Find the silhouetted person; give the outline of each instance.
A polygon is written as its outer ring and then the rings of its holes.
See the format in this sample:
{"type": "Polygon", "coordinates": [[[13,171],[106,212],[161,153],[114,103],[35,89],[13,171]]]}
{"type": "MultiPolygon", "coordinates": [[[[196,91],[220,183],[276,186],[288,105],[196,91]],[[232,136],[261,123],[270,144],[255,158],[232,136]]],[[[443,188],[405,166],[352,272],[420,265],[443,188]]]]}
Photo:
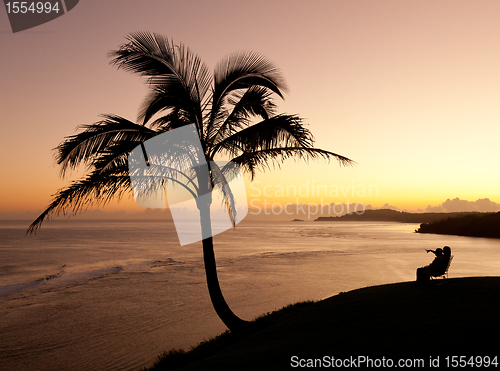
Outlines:
{"type": "Polygon", "coordinates": [[[450,247],[446,246],[442,249],[438,248],[435,250],[426,250],[428,254],[428,252],[433,252],[436,256],[434,260],[428,265],[417,269],[416,276],[417,274],[417,283],[424,283],[429,281],[431,276],[437,276],[445,272],[445,270],[451,255],[451,251],[450,247]]]}
{"type": "Polygon", "coordinates": [[[443,253],[443,250],[439,248],[435,250],[426,249],[428,250],[426,250],[427,254],[429,252],[435,253],[434,254],[437,256],[443,253]]]}

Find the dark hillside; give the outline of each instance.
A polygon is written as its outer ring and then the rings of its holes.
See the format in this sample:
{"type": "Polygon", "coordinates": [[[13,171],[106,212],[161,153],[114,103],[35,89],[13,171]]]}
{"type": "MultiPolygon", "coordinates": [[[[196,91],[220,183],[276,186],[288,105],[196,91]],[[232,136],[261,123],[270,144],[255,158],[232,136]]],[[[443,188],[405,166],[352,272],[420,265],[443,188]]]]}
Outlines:
{"type": "Polygon", "coordinates": [[[446,218],[446,219],[429,223],[423,223],[417,231],[419,233],[428,233],[465,236],[478,237],[500,238],[500,212],[496,213],[480,214],[446,218]]]}

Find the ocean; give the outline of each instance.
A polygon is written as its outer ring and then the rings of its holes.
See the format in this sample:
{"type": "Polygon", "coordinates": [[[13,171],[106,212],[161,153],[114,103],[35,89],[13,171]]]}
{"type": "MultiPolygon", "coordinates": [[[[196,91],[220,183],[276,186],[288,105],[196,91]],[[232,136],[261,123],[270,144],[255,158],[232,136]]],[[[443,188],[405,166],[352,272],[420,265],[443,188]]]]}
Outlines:
{"type": "MultiPolygon", "coordinates": [[[[226,330],[212,308],[205,282],[201,242],[180,246],[172,222],[161,220],[100,220],[58,219],[44,225],[36,235],[25,235],[29,221],[0,220],[0,370],[135,370],[151,365],[159,354],[172,348],[187,349],[226,330]]],[[[227,302],[236,314],[248,320],[298,301],[319,300],[346,291],[368,286],[414,280],[416,268],[427,264],[434,258],[424,250],[450,245],[454,258],[449,273],[449,277],[484,276],[500,276],[500,240],[413,233],[418,224],[370,222],[324,222],[252,221],[244,220],[236,228],[213,237],[221,287],[227,302]]]]}

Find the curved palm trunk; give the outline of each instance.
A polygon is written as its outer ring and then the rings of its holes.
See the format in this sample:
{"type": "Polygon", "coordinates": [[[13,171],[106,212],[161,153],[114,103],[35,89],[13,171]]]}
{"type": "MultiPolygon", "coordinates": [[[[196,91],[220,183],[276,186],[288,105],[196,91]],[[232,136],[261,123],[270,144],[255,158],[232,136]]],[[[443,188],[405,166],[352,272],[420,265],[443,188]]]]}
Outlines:
{"type": "MultiPolygon", "coordinates": [[[[221,291],[217,275],[217,271],[214,251],[213,246],[213,238],[211,237],[202,240],[203,250],[203,254],[208,288],[210,297],[214,308],[216,312],[225,325],[233,332],[240,332],[249,328],[252,323],[244,320],[243,320],[233,313],[226,302],[221,291]]],[[[205,222],[202,223],[202,228],[206,230],[211,233],[210,212],[209,206],[200,208],[200,218],[205,222]]]]}

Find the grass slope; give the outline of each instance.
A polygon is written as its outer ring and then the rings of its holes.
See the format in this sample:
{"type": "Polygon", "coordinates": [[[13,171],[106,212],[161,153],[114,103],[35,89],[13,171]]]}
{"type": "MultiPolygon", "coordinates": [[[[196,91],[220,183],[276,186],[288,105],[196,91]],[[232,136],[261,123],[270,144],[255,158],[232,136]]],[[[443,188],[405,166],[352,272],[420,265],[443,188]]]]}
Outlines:
{"type": "Polygon", "coordinates": [[[444,284],[421,287],[414,282],[408,282],[364,288],[337,295],[315,303],[310,302],[297,304],[272,313],[257,320],[260,330],[244,336],[239,336],[227,332],[210,341],[201,344],[189,352],[173,351],[164,354],[151,370],[274,370],[289,369],[292,356],[308,358],[364,356],[392,358],[396,360],[404,357],[421,358],[428,361],[430,356],[442,355],[495,356],[499,354],[500,332],[500,277],[451,278],[444,284]]]}

